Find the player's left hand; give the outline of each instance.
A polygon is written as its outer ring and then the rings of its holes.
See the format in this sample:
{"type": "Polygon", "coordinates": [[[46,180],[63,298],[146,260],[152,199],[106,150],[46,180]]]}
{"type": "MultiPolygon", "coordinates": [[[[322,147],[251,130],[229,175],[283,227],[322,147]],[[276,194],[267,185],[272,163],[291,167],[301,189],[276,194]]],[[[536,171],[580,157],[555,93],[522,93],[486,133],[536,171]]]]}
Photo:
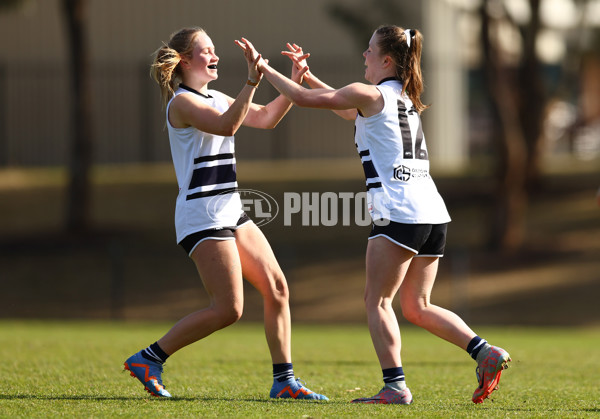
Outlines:
{"type": "Polygon", "coordinates": [[[301,47],[294,43],[294,44],[287,43],[286,45],[289,51],[282,51],[281,54],[287,56],[291,59],[293,63],[292,72],[292,80],[302,85],[303,77],[308,71],[308,65],[306,60],[310,55],[310,53],[304,53],[301,47]]]}

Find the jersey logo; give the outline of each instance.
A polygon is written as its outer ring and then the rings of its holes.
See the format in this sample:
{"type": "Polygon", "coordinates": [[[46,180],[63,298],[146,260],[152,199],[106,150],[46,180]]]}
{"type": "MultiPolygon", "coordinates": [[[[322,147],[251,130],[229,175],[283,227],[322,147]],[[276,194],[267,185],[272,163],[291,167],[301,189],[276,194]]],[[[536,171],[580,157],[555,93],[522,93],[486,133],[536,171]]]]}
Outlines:
{"type": "Polygon", "coordinates": [[[400,166],[395,168],[394,169],[394,173],[393,175],[394,179],[404,182],[408,182],[409,178],[410,180],[411,174],[410,169],[403,165],[400,166]]]}
{"type": "Polygon", "coordinates": [[[415,181],[426,179],[430,177],[429,172],[427,169],[412,168],[403,165],[395,167],[393,171],[393,179],[403,182],[407,182],[412,179],[413,183],[415,181]]]}

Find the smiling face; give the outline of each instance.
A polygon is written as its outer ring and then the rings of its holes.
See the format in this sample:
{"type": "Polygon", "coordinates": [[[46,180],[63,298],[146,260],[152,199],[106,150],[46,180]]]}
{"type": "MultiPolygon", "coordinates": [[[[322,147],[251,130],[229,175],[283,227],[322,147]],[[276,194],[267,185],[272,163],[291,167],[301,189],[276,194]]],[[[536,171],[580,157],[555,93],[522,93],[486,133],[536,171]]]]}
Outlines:
{"type": "Polygon", "coordinates": [[[394,66],[390,66],[391,62],[391,57],[382,54],[378,42],[379,36],[374,32],[369,42],[368,48],[363,52],[363,56],[365,59],[365,79],[373,84],[377,84],[383,79],[394,74],[389,71],[394,66]]]}
{"type": "Polygon", "coordinates": [[[194,41],[194,46],[190,56],[183,60],[184,78],[192,78],[205,84],[218,78],[217,67],[219,58],[215,53],[215,48],[211,39],[205,32],[198,32],[194,41]]]}

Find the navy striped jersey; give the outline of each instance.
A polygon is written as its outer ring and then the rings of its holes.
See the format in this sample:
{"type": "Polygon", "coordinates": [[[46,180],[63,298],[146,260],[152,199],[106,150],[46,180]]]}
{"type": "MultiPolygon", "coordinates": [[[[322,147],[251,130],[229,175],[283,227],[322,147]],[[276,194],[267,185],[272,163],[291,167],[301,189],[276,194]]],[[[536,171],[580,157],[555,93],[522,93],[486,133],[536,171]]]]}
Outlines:
{"type": "Polygon", "coordinates": [[[377,86],[384,100],[384,107],[378,114],[368,117],[357,116],[355,124],[355,143],[362,163],[366,178],[368,210],[373,220],[386,219],[396,222],[410,224],[438,224],[450,222],[450,218],[444,202],[437,189],[429,173],[430,163],[420,117],[408,96],[402,93],[402,84],[396,79],[386,79],[377,86]]]}
{"type": "Polygon", "coordinates": [[[242,204],[237,190],[236,165],[233,136],[226,137],[203,132],[193,127],[176,128],[171,125],[168,117],[169,107],[175,97],[181,94],[194,94],[205,103],[221,112],[225,112],[229,107],[226,97],[218,91],[209,90],[207,95],[180,87],[166,107],[167,124],[172,157],[180,192],[176,200],[175,221],[177,243],[190,234],[207,229],[235,226],[242,212],[242,204]]]}

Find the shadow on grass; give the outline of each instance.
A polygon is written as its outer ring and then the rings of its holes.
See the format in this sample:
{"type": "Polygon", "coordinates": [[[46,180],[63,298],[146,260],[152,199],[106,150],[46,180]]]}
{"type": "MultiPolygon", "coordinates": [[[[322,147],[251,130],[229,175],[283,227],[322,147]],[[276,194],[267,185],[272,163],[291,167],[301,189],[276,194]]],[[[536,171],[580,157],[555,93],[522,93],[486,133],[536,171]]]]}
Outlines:
{"type": "Polygon", "coordinates": [[[301,361],[295,361],[299,364],[306,365],[321,365],[326,366],[324,365],[335,366],[368,366],[373,364],[373,361],[369,360],[370,361],[366,361],[338,360],[314,360],[304,359],[301,361]]]}
{"type": "MultiPolygon", "coordinates": [[[[0,400],[67,400],[72,401],[81,400],[104,401],[120,401],[135,400],[148,399],[148,398],[132,396],[113,396],[91,395],[47,395],[25,394],[5,395],[0,393],[0,400]]],[[[162,399],[156,398],[155,400],[164,400],[162,399]]],[[[196,400],[190,397],[189,400],[196,400]]]]}
{"type": "MultiPolygon", "coordinates": [[[[359,361],[347,360],[307,360],[297,361],[299,364],[306,365],[338,366],[346,366],[369,367],[378,364],[376,360],[359,361]]],[[[469,358],[465,358],[465,360],[457,360],[453,361],[443,360],[438,360],[411,362],[411,366],[437,366],[442,365],[446,366],[453,365],[471,365],[472,363],[469,358]]]]}
{"type": "MultiPolygon", "coordinates": [[[[204,397],[180,397],[164,398],[129,396],[74,395],[45,395],[23,394],[10,395],[0,394],[0,400],[29,400],[52,401],[90,401],[94,402],[117,401],[146,401],[151,400],[160,403],[195,402],[204,402],[208,403],[221,402],[231,402],[238,403],[242,402],[266,404],[295,404],[299,401],[292,399],[274,399],[252,398],[220,397],[202,396],[204,397]]],[[[509,406],[501,407],[497,405],[489,405],[484,407],[478,407],[480,413],[501,410],[506,412],[521,413],[533,412],[537,413],[548,412],[569,414],[596,413],[600,413],[600,408],[593,407],[589,408],[584,407],[580,408],[547,408],[541,409],[534,406],[528,407],[511,407],[509,406]]],[[[350,404],[348,400],[330,400],[326,401],[312,400],[301,400],[302,404],[337,406],[346,406],[350,404]]]]}
{"type": "MultiPolygon", "coordinates": [[[[46,395],[24,394],[6,395],[8,394],[0,394],[0,400],[30,400],[53,401],[58,401],[62,400],[69,401],[132,401],[149,400],[159,402],[245,402],[268,403],[293,403],[298,401],[294,399],[273,399],[251,398],[221,397],[204,396],[200,397],[195,397],[191,396],[164,398],[136,396],[113,396],[91,395],[46,395]]],[[[348,403],[343,401],[334,401],[302,400],[302,403],[323,403],[332,404],[341,403],[348,403]]]]}
{"type": "MultiPolygon", "coordinates": [[[[562,414],[574,413],[572,414],[585,412],[588,413],[596,413],[600,412],[600,408],[541,408],[533,406],[528,408],[526,407],[519,408],[509,407],[502,407],[501,409],[509,414],[509,412],[520,413],[530,412],[539,415],[543,413],[564,413],[562,414]]],[[[494,410],[497,410],[498,406],[493,406],[494,410]]]]}

